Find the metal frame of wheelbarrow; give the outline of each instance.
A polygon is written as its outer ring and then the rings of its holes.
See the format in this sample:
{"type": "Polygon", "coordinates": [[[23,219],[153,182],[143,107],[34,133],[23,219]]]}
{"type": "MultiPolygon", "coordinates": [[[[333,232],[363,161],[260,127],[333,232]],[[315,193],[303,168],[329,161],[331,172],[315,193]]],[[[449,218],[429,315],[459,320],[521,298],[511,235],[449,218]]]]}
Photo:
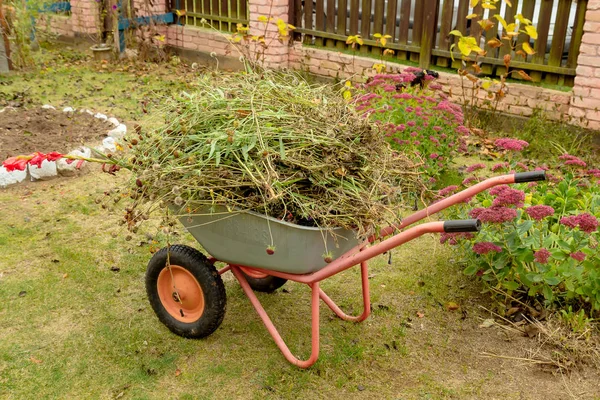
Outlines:
{"type": "MultiPolygon", "coordinates": [[[[368,275],[368,260],[384,253],[420,236],[427,233],[456,232],[473,232],[480,229],[480,220],[439,221],[426,223],[404,230],[407,227],[453,205],[463,202],[467,199],[494,186],[500,185],[545,180],[545,171],[534,171],[500,176],[488,179],[438,202],[403,219],[401,223],[383,229],[379,235],[373,235],[365,241],[336,259],[328,265],[316,272],[301,275],[235,265],[228,265],[218,271],[220,275],[230,270],[238,281],[277,345],[287,360],[298,367],[307,368],[315,363],[319,354],[319,308],[321,299],[340,319],[356,322],[362,322],[371,314],[368,275]],[[311,288],[312,344],[311,356],[306,360],[300,360],[292,354],[251,288],[241,269],[248,272],[255,272],[306,284],[311,288]],[[335,304],[319,286],[321,281],[360,263],[364,309],[361,315],[355,316],[347,315],[335,304]],[[390,238],[383,240],[383,238],[394,234],[390,238]],[[380,243],[372,244],[381,239],[380,243]]],[[[212,257],[211,262],[219,261],[212,257]]]]}

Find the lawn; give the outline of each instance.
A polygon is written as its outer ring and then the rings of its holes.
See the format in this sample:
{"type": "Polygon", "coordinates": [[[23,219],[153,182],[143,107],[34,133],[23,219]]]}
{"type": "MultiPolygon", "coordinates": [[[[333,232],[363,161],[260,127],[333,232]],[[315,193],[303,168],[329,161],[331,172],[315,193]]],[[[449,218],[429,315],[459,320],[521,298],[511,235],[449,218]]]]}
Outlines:
{"type": "MultiPolygon", "coordinates": [[[[530,350],[539,350],[539,355],[551,355],[552,349],[541,346],[536,337],[528,338],[499,327],[482,325],[492,305],[481,284],[462,275],[463,264],[431,234],[393,251],[390,264],[387,255],[374,259],[370,271],[373,313],[362,325],[342,321],[321,305],[321,353],[318,363],[304,371],[289,364],[280,353],[236,281],[228,272],[224,277],[228,300],[225,321],[214,334],[203,340],[187,340],[173,334],[157,320],[146,298],[144,275],[151,245],[165,245],[165,237],[152,222],[130,239],[121,224],[122,204],[111,205],[105,210],[96,203],[108,190],[118,186],[127,175],[109,176],[93,166],[81,176],[21,184],[0,191],[0,397],[10,399],[32,398],[217,399],[273,398],[498,399],[600,398],[598,371],[586,367],[574,368],[569,374],[523,360],[531,356],[530,350]],[[449,311],[450,302],[458,304],[458,310],[449,311]]],[[[41,73],[23,73],[0,77],[0,100],[24,102],[28,107],[49,103],[58,106],[84,107],[144,124],[165,95],[181,90],[193,90],[194,80],[202,72],[178,63],[157,66],[132,64],[95,65],[74,51],[49,51],[41,73]],[[68,82],[78,82],[76,92],[68,82]]],[[[309,292],[305,286],[289,282],[273,294],[258,294],[294,354],[306,359],[310,353],[309,292]]],[[[346,311],[361,312],[359,271],[355,268],[323,282],[322,287],[346,311]]],[[[198,246],[182,229],[175,242],[198,246]]]]}

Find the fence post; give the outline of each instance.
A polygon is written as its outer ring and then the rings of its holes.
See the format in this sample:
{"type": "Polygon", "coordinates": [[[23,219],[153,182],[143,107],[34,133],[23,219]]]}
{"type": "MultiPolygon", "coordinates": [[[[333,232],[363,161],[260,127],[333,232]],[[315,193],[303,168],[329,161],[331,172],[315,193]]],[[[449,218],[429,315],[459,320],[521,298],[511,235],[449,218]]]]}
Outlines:
{"type": "Polygon", "coordinates": [[[421,43],[420,42],[421,47],[419,59],[419,67],[424,69],[428,68],[431,62],[431,58],[432,50],[435,45],[435,37],[437,29],[436,23],[439,0],[423,0],[424,4],[421,43]]]}

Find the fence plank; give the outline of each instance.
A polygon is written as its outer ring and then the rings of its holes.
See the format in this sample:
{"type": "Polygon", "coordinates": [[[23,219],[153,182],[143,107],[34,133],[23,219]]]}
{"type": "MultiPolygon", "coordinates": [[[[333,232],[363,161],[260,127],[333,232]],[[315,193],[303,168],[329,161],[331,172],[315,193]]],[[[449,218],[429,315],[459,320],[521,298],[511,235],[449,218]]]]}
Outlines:
{"type": "MultiPolygon", "coordinates": [[[[313,25],[313,0],[304,0],[304,28],[311,30],[315,28],[313,25]]],[[[304,41],[305,44],[312,44],[312,36],[306,35],[305,34],[304,41]]]]}
{"type": "MultiPolygon", "coordinates": [[[[559,0],[557,12],[557,19],[555,23],[552,39],[552,43],[548,61],[548,65],[560,66],[562,62],[562,57],[565,44],[566,36],[570,14],[571,2],[573,0],[559,0]]],[[[546,82],[551,83],[558,83],[558,75],[551,74],[546,77],[546,82]]]]}
{"type": "MultiPolygon", "coordinates": [[[[457,12],[457,21],[455,29],[459,30],[463,35],[467,34],[467,20],[466,18],[468,14],[469,8],[469,0],[460,0],[457,12]]],[[[456,69],[462,68],[462,63],[459,58],[452,63],[452,67],[456,69]]],[[[454,43],[456,43],[456,39],[454,39],[454,43]]]]}
{"type": "Polygon", "coordinates": [[[484,10],[480,1],[473,9],[473,12],[481,17],[476,20],[471,20],[470,31],[470,35],[476,38],[478,42],[479,44],[480,42],[481,36],[483,31],[482,31],[481,27],[477,22],[477,20],[479,20],[483,19],[484,11],[484,10]]]}
{"type": "MultiPolygon", "coordinates": [[[[327,3],[326,21],[325,32],[335,33],[335,17],[336,9],[335,11],[336,4],[336,0],[328,0],[327,3]]],[[[331,40],[326,40],[326,47],[335,47],[335,41],[331,40]]]]}
{"type": "Polygon", "coordinates": [[[577,59],[579,51],[580,46],[582,41],[583,32],[583,28],[585,21],[585,15],[588,1],[579,0],[577,4],[577,8],[570,46],[569,51],[569,55],[567,61],[567,67],[575,67],[577,63],[577,59]]]}
{"type": "MultiPolygon", "coordinates": [[[[521,14],[527,19],[532,20],[534,12],[536,0],[524,0],[521,14]]],[[[530,40],[529,36],[525,34],[521,33],[518,38],[517,47],[519,47],[524,42],[530,40]]],[[[535,24],[537,21],[531,21],[535,24]]]]}
{"type": "MultiPolygon", "coordinates": [[[[413,22],[412,37],[412,43],[417,46],[420,46],[423,32],[423,20],[424,12],[425,0],[416,1],[414,12],[413,22]]],[[[419,62],[419,54],[411,53],[410,56],[410,60],[415,62],[419,62]]]]}
{"type": "MultiPolygon", "coordinates": [[[[361,35],[363,39],[370,39],[370,30],[371,12],[372,4],[371,0],[362,0],[362,6],[361,25],[360,23],[361,29],[361,35]]],[[[367,46],[361,46],[361,52],[368,52],[369,50],[367,46]]]]}
{"type": "MultiPolygon", "coordinates": [[[[249,19],[248,10],[248,0],[238,0],[239,2],[239,18],[247,21],[249,19]]],[[[300,12],[298,12],[297,16],[301,16],[300,12]]]]}
{"type": "MultiPolygon", "coordinates": [[[[321,31],[325,31],[325,21],[324,0],[316,0],[316,5],[315,9],[316,15],[315,17],[316,21],[315,26],[315,30],[321,31]]],[[[315,45],[322,46],[323,44],[323,37],[317,37],[315,41],[315,45]]],[[[305,2],[311,1],[313,0],[305,0],[305,2]]]]}
{"type": "MultiPolygon", "coordinates": [[[[515,16],[517,12],[519,4],[519,0],[512,0],[512,7],[507,6],[505,10],[504,18],[508,25],[515,21],[515,16]]],[[[510,54],[512,50],[507,40],[500,39],[504,45],[499,48],[498,55],[498,59],[503,59],[506,54],[510,54]]],[[[496,68],[496,76],[502,76],[507,72],[505,66],[500,66],[496,68]]],[[[496,21],[495,21],[497,26],[501,23],[496,21]]],[[[502,33],[505,35],[505,32],[502,33]]]]}
{"type": "Polygon", "coordinates": [[[432,52],[435,43],[437,28],[437,15],[439,0],[423,0],[424,7],[423,12],[423,28],[421,38],[421,51],[419,57],[419,66],[424,69],[428,68],[430,64],[432,52]]]}
{"type": "MultiPolygon", "coordinates": [[[[348,13],[347,12],[347,0],[339,0],[338,5],[337,25],[336,29],[336,33],[340,35],[346,35],[346,29],[348,13]]],[[[346,47],[345,42],[341,41],[337,41],[337,47],[340,49],[345,49],[346,47]]]]}
{"type": "MultiPolygon", "coordinates": [[[[439,42],[437,48],[445,50],[449,50],[450,46],[450,37],[449,33],[452,29],[453,10],[454,0],[444,0],[441,9],[441,20],[439,36],[439,42]]],[[[438,66],[447,67],[449,66],[450,60],[441,57],[436,60],[436,63],[438,66]]]]}
{"type": "Polygon", "coordinates": [[[350,0],[350,19],[349,34],[351,35],[355,35],[359,33],[358,26],[359,14],[359,10],[360,0],[350,0]]]}
{"type": "MultiPolygon", "coordinates": [[[[484,32],[485,40],[485,44],[483,48],[486,52],[487,57],[497,58],[500,50],[499,48],[494,48],[488,45],[488,42],[494,39],[498,39],[499,23],[494,17],[493,19],[494,14],[500,13],[500,10],[488,10],[488,15],[487,19],[493,23],[493,27],[484,32]]],[[[492,75],[494,71],[494,65],[482,65],[482,73],[486,75],[492,75]]],[[[507,9],[509,8],[507,5],[507,9]]]]}
{"type": "MultiPolygon", "coordinates": [[[[375,0],[374,14],[373,27],[373,34],[378,33],[383,35],[384,33],[383,29],[385,5],[384,0],[375,0]]],[[[375,55],[380,55],[382,51],[380,47],[373,47],[371,52],[375,55]]]]}
{"type": "MultiPolygon", "coordinates": [[[[534,51],[536,52],[533,56],[531,62],[535,64],[544,64],[545,53],[546,51],[553,4],[554,0],[542,0],[539,14],[539,18],[537,22],[537,28],[538,38],[535,42],[534,51]]],[[[534,82],[538,82],[541,81],[542,73],[534,70],[530,75],[534,82]]]]}
{"type": "MultiPolygon", "coordinates": [[[[408,44],[410,21],[411,5],[411,0],[401,0],[402,2],[400,8],[400,19],[398,39],[398,43],[403,44],[408,44]]],[[[407,53],[402,51],[397,53],[398,59],[403,60],[407,60],[407,53]]]]}
{"type": "Polygon", "coordinates": [[[397,4],[397,0],[387,0],[386,20],[385,25],[385,34],[391,36],[392,38],[387,40],[390,42],[394,42],[396,38],[395,31],[396,33],[396,26],[397,4]]]}
{"type": "MultiPolygon", "coordinates": [[[[225,16],[230,17],[228,7],[228,0],[221,0],[219,6],[219,16],[225,16]]],[[[219,27],[220,25],[220,30],[225,30],[229,31],[230,29],[230,24],[226,22],[220,22],[219,27]]]]}

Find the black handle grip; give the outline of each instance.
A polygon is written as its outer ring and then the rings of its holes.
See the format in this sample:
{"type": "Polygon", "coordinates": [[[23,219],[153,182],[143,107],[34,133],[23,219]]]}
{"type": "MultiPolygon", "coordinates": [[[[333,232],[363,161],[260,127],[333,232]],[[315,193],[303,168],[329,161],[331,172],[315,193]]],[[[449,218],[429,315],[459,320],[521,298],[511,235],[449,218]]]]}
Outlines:
{"type": "Polygon", "coordinates": [[[536,181],[542,181],[546,180],[546,175],[545,171],[541,170],[543,171],[533,171],[529,172],[515,173],[514,176],[515,183],[531,182],[536,181]]]}
{"type": "Polygon", "coordinates": [[[448,233],[467,232],[478,232],[481,228],[481,221],[478,219],[469,219],[465,220],[452,220],[444,222],[444,232],[448,233]]]}

